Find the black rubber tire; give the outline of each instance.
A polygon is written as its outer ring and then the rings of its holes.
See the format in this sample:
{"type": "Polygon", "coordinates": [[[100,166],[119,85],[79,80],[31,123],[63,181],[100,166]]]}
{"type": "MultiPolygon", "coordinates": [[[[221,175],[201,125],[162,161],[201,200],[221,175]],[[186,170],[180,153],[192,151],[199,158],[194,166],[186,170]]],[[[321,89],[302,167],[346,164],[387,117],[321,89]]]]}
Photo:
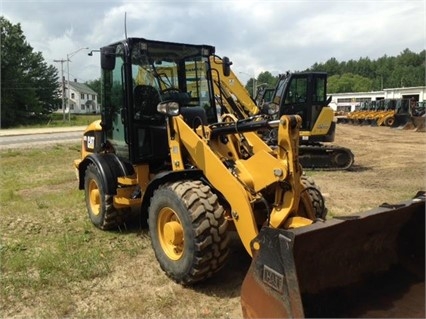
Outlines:
{"type": "Polygon", "coordinates": [[[393,126],[395,122],[395,118],[393,117],[389,117],[384,121],[384,125],[390,127],[392,127],[393,126]]]}
{"type": "Polygon", "coordinates": [[[105,194],[105,190],[100,173],[96,166],[90,163],[86,169],[84,185],[86,205],[91,222],[98,228],[104,230],[108,230],[115,229],[124,224],[127,214],[131,211],[128,209],[117,210],[113,205],[113,195],[105,194]],[[99,193],[97,198],[98,206],[93,205],[94,200],[90,198],[91,188],[96,187],[99,193]]]}
{"type": "Polygon", "coordinates": [[[328,211],[325,205],[325,201],[323,197],[319,187],[315,183],[315,182],[312,178],[302,174],[301,180],[303,185],[304,185],[304,189],[302,195],[302,197],[304,193],[308,195],[308,200],[312,205],[313,209],[315,218],[326,219],[327,211],[328,211]]]}
{"type": "Polygon", "coordinates": [[[344,170],[348,169],[353,165],[354,161],[354,156],[352,152],[348,149],[341,147],[335,147],[334,151],[332,154],[333,156],[331,160],[332,165],[331,170],[335,170],[339,169],[344,170]]]}
{"type": "Polygon", "coordinates": [[[225,219],[223,207],[219,204],[218,197],[212,193],[210,187],[203,184],[199,181],[191,181],[187,180],[166,184],[159,187],[154,193],[150,203],[148,220],[153,250],[162,269],[169,277],[178,283],[186,285],[202,281],[210,277],[223,267],[226,261],[229,253],[228,243],[227,220],[225,219]],[[161,212],[165,210],[173,210],[179,219],[183,232],[183,246],[180,257],[176,260],[171,259],[162,247],[159,228],[161,212]]]}

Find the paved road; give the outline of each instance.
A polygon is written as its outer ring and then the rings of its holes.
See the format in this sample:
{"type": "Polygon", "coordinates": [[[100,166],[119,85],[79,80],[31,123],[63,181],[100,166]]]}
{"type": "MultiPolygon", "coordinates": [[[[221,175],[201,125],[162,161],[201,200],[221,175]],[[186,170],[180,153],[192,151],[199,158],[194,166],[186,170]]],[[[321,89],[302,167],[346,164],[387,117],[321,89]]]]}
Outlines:
{"type": "Polygon", "coordinates": [[[86,127],[67,127],[65,128],[47,128],[25,129],[14,129],[0,130],[0,149],[10,149],[24,147],[37,147],[45,144],[79,141],[85,128],[86,127]]]}

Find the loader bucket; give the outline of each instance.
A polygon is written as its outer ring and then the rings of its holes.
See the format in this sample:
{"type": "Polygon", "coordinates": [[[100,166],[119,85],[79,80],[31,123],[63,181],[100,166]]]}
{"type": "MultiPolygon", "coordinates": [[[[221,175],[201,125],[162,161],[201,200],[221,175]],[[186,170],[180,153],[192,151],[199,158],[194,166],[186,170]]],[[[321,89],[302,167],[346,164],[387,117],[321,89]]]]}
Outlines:
{"type": "Polygon", "coordinates": [[[392,126],[400,129],[412,129],[414,128],[414,124],[413,124],[411,119],[411,115],[407,113],[403,113],[399,114],[394,114],[395,120],[392,126]]]}
{"type": "Polygon", "coordinates": [[[426,130],[426,117],[424,116],[414,116],[416,117],[412,117],[412,119],[415,129],[415,131],[420,132],[425,132],[426,130]]]}
{"type": "Polygon", "coordinates": [[[423,192],[415,199],[394,205],[384,205],[356,216],[352,216],[342,219],[336,218],[291,230],[285,230],[263,227],[256,238],[252,241],[253,261],[242,285],[241,302],[244,318],[341,317],[394,317],[425,318],[425,198],[423,192]]]}

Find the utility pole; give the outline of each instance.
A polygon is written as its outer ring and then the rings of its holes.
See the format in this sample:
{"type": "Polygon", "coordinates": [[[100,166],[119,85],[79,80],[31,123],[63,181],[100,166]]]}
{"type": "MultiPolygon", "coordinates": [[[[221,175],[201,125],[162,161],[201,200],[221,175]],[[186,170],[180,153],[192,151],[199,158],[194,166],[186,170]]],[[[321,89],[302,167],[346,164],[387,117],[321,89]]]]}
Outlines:
{"type": "Polygon", "coordinates": [[[69,66],[70,58],[80,51],[90,49],[87,47],[83,47],[85,48],[80,48],[77,50],[73,52],[67,54],[67,60],[66,58],[67,66],[67,76],[68,88],[68,92],[67,97],[68,97],[67,101],[68,111],[68,121],[70,121],[71,105],[70,101],[71,97],[71,91],[69,75],[70,75],[69,68],[69,66]]]}
{"type": "Polygon", "coordinates": [[[63,59],[60,60],[54,60],[54,62],[62,63],[61,64],[61,70],[62,88],[62,104],[63,118],[64,123],[65,121],[65,83],[64,72],[63,63],[67,61],[63,59]]]}

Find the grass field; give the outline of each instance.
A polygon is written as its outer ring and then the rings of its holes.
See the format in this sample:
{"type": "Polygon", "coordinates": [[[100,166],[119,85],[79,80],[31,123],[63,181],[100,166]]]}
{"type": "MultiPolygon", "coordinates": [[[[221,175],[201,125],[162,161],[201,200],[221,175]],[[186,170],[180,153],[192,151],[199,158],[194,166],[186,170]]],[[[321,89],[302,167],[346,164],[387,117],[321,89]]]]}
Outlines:
{"type": "Polygon", "coordinates": [[[72,168],[72,161],[79,156],[79,143],[75,145],[58,145],[42,149],[26,149],[1,152],[1,222],[0,226],[1,240],[0,244],[1,262],[1,318],[15,315],[18,306],[32,308],[31,304],[42,301],[43,307],[42,313],[32,313],[31,317],[63,317],[68,315],[70,302],[66,292],[79,282],[105,276],[110,273],[112,263],[118,258],[122,260],[130,258],[141,250],[140,241],[134,241],[135,233],[125,236],[119,236],[114,232],[101,232],[94,228],[85,214],[84,193],[77,189],[76,178],[72,168]]]}

